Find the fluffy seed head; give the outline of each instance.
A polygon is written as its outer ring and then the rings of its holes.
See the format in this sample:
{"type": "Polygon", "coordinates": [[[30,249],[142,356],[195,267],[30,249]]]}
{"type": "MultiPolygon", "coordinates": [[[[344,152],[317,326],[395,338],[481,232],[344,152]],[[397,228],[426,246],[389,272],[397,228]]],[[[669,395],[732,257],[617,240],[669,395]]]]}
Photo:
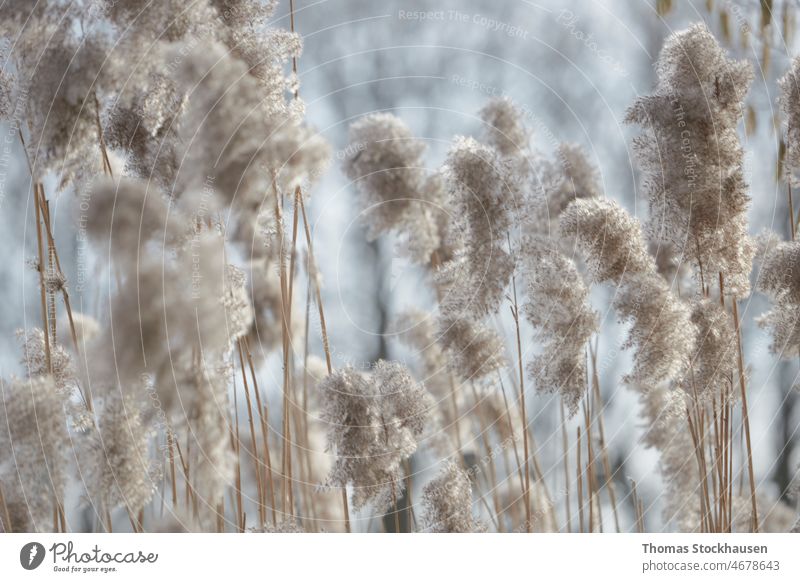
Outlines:
{"type": "Polygon", "coordinates": [[[435,533],[471,533],[485,530],[485,525],[474,519],[472,515],[472,489],[469,476],[453,462],[447,462],[440,472],[438,476],[424,487],[422,501],[424,508],[424,521],[426,530],[435,533]]]}
{"type": "Polygon", "coordinates": [[[47,531],[52,525],[52,516],[57,503],[63,503],[67,474],[67,467],[65,443],[69,443],[66,418],[63,406],[63,399],[59,394],[52,378],[46,375],[22,380],[2,381],[4,427],[0,432],[0,444],[18,462],[13,480],[19,482],[21,498],[24,502],[32,526],[38,531],[47,531]]]}
{"type": "Polygon", "coordinates": [[[414,200],[418,200],[422,195],[424,172],[422,157],[426,147],[423,142],[415,138],[406,124],[394,115],[387,113],[378,113],[368,115],[354,123],[350,128],[350,143],[348,147],[350,154],[345,163],[345,171],[349,179],[353,180],[362,196],[369,239],[374,239],[381,234],[396,228],[414,200]]]}
{"type": "Polygon", "coordinates": [[[588,290],[574,263],[543,239],[534,239],[525,250],[526,263],[529,273],[528,298],[524,306],[525,315],[530,323],[539,333],[539,340],[544,343],[543,351],[535,357],[528,367],[530,376],[536,381],[537,390],[541,392],[559,392],[569,413],[574,415],[586,390],[586,344],[598,327],[597,314],[589,307],[588,290]]]}
{"type": "Polygon", "coordinates": [[[715,300],[703,299],[694,302],[691,307],[691,320],[697,330],[697,337],[695,343],[695,351],[692,357],[691,374],[684,382],[684,387],[690,395],[696,395],[700,398],[709,394],[716,395],[730,393],[725,388],[729,386],[736,368],[736,339],[731,317],[715,300]]]}
{"type": "Polygon", "coordinates": [[[482,322],[465,315],[442,315],[439,320],[439,340],[449,359],[449,367],[457,376],[466,381],[476,380],[490,376],[505,366],[503,341],[495,331],[482,322]]]}
{"type": "Polygon", "coordinates": [[[561,216],[560,227],[563,235],[574,238],[586,257],[589,268],[596,282],[612,281],[619,283],[626,273],[644,273],[653,272],[653,259],[649,256],[639,222],[629,214],[616,201],[599,198],[577,199],[569,205],[561,216]]]}
{"type": "Polygon", "coordinates": [[[445,166],[445,173],[455,208],[464,225],[464,252],[458,269],[460,277],[455,283],[465,291],[469,290],[475,299],[471,303],[475,315],[479,316],[497,309],[514,268],[514,260],[507,249],[507,238],[511,225],[512,210],[519,199],[520,177],[510,162],[502,158],[492,149],[471,138],[458,137],[451,148],[445,166]]]}
{"type": "Polygon", "coordinates": [[[385,510],[401,493],[403,484],[401,463],[415,451],[431,404],[425,390],[413,380],[405,367],[396,363],[378,361],[371,375],[364,375],[350,368],[334,372],[319,384],[323,420],[329,424],[328,447],[336,453],[336,460],[328,480],[329,484],[341,487],[352,484],[354,488],[353,504],[356,511],[370,503],[379,511],[385,510]]]}
{"type": "Polygon", "coordinates": [[[656,67],[658,82],[654,95],[639,98],[628,112],[627,121],[642,126],[645,132],[634,141],[634,148],[645,175],[645,186],[650,206],[649,236],[657,240],[671,243],[693,262],[698,270],[723,274],[727,292],[739,296],[748,295],[753,245],[747,232],[746,215],[750,201],[743,172],[743,153],[737,127],[742,115],[744,97],[752,81],[753,74],[748,62],[730,60],[704,25],[695,25],[668,38],[662,50],[656,67]]]}
{"type": "Polygon", "coordinates": [[[106,509],[110,511],[117,507],[126,507],[134,516],[149,503],[155,491],[159,476],[155,464],[151,461],[149,453],[149,432],[143,420],[140,406],[135,397],[116,394],[105,403],[100,416],[99,429],[92,432],[89,437],[90,484],[93,496],[100,502],[99,510],[106,509]]]}
{"type": "Polygon", "coordinates": [[[759,318],[758,322],[760,326],[771,330],[772,338],[771,350],[785,358],[792,357],[800,353],[800,274],[800,242],[793,241],[771,244],[765,250],[765,258],[760,272],[759,289],[770,297],[774,304],[774,308],[759,318]]]}
{"type": "Polygon", "coordinates": [[[479,114],[486,126],[484,130],[487,143],[493,147],[503,156],[521,156],[527,150],[530,137],[530,133],[523,123],[522,113],[508,97],[492,98],[481,110],[479,114]]]}
{"type": "Polygon", "coordinates": [[[624,347],[637,349],[634,356],[634,370],[625,380],[651,386],[662,382],[679,378],[688,368],[697,333],[689,308],[672,293],[664,279],[657,274],[651,272],[627,276],[614,301],[614,305],[622,321],[631,321],[632,325],[624,347]]]}
{"type": "Polygon", "coordinates": [[[786,133],[786,153],[784,161],[787,176],[794,184],[796,179],[794,175],[800,168],[800,57],[794,57],[789,70],[779,81],[780,93],[780,104],[787,128],[786,133]]]}

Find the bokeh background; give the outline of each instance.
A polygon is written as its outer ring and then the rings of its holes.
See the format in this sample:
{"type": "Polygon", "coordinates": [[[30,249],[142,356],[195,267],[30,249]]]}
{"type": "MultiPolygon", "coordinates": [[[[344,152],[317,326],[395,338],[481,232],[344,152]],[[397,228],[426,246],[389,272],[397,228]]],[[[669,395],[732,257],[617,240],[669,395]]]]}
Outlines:
{"type": "MultiPolygon", "coordinates": [[[[380,358],[408,361],[409,356],[389,330],[393,317],[410,306],[429,308],[435,303],[422,272],[397,253],[392,239],[366,243],[354,189],[341,171],[349,124],[367,113],[386,110],[403,118],[428,147],[427,164],[434,171],[441,163],[454,135],[477,135],[481,126],[476,113],[491,96],[509,96],[523,109],[537,149],[550,156],[561,141],[581,144],[600,173],[603,191],[638,217],[646,218],[646,202],[639,196],[639,175],[630,147],[637,130],[622,123],[626,108],[639,96],[650,92],[655,80],[653,65],[665,37],[693,22],[704,21],[734,56],[751,60],[756,74],[742,131],[752,203],[750,214],[752,234],[771,228],[786,238],[788,227],[785,185],[778,180],[780,140],[776,82],[798,50],[794,32],[798,3],[793,0],[634,1],[614,0],[450,0],[300,0],[295,3],[295,23],[306,44],[297,69],[309,120],[333,146],[332,168],[311,193],[310,208],[335,368],[348,364],[366,366],[380,358]]],[[[757,487],[773,498],[793,502],[787,493],[800,460],[797,446],[800,412],[796,361],[781,361],[768,351],[769,335],[754,324],[768,302],[756,292],[742,306],[745,360],[750,370],[749,395],[757,487]]],[[[20,148],[6,123],[0,132],[0,298],[0,376],[21,372],[15,329],[39,325],[36,276],[27,263],[36,253],[32,196],[20,148]]],[[[608,306],[612,288],[593,291],[593,303],[602,316],[603,331],[599,349],[602,394],[606,405],[606,437],[622,498],[634,478],[647,510],[647,531],[661,529],[659,505],[662,486],[656,467],[658,455],[641,445],[637,397],[619,381],[630,368],[630,354],[620,349],[625,332],[608,306]]],[[[53,201],[56,235],[64,268],[72,283],[77,311],[99,311],[98,290],[87,285],[75,290],[82,252],[74,231],[78,193],[66,191],[53,201]]],[[[556,397],[536,396],[530,386],[530,422],[541,454],[545,476],[555,490],[559,487],[560,423],[556,397]]],[[[289,28],[289,2],[282,2],[274,24],[289,28]]],[[[532,332],[524,327],[523,346],[529,355],[537,348],[532,332]]],[[[423,461],[415,469],[424,483],[429,468],[423,461]]],[[[497,323],[511,337],[510,319],[498,318],[497,323]]],[[[311,335],[312,349],[321,354],[318,336],[311,335]]],[[[279,363],[271,360],[272,374],[279,379],[279,363]]]]}

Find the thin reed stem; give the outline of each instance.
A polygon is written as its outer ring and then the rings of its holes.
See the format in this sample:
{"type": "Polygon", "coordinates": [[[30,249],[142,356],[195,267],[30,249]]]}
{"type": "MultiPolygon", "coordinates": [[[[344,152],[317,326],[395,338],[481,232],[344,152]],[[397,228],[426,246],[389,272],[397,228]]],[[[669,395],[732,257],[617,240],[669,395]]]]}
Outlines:
{"type": "Polygon", "coordinates": [[[281,313],[283,357],[283,397],[282,420],[282,447],[281,470],[284,480],[282,503],[282,510],[284,514],[294,515],[293,483],[291,465],[291,444],[290,409],[291,401],[290,395],[291,379],[290,363],[291,359],[291,310],[285,261],[285,252],[283,217],[281,198],[277,188],[277,176],[273,174],[272,187],[275,199],[274,208],[278,240],[279,254],[279,271],[281,294],[281,313]]]}
{"type": "Polygon", "coordinates": [[[561,426],[563,454],[562,455],[562,465],[564,469],[565,485],[565,495],[566,517],[567,517],[566,524],[567,532],[571,534],[571,527],[572,519],[570,497],[569,457],[569,444],[566,426],[565,412],[564,407],[563,400],[559,400],[560,406],[561,426]]]}
{"type": "Polygon", "coordinates": [[[515,325],[515,332],[519,380],[520,409],[522,418],[524,461],[524,472],[525,478],[523,484],[523,493],[525,498],[526,524],[526,529],[527,533],[531,533],[532,521],[532,513],[530,491],[530,473],[528,465],[529,461],[528,423],[525,398],[524,369],[522,361],[522,353],[518,303],[516,285],[516,277],[512,275],[513,305],[511,310],[515,325]]]}
{"type": "Polygon", "coordinates": [[[266,399],[262,402],[254,364],[247,337],[242,338],[243,346],[247,359],[255,394],[256,404],[258,408],[262,440],[266,465],[265,468],[265,479],[267,486],[267,491],[270,497],[270,506],[273,526],[277,525],[274,481],[268,435],[269,433],[268,420],[269,416],[266,399]]]}
{"type": "MultiPolygon", "coordinates": [[[[328,374],[332,374],[332,362],[329,341],[322,300],[320,286],[316,277],[312,277],[314,280],[314,286],[317,304],[319,312],[321,333],[328,374]]],[[[313,242],[304,203],[302,195],[298,199],[303,221],[304,230],[309,256],[309,262],[313,267],[316,272],[314,257],[313,242]]],[[[341,495],[346,529],[347,533],[351,533],[351,526],[350,521],[346,487],[342,487],[342,491],[341,495]]]]}
{"type": "Polygon", "coordinates": [[[11,521],[10,513],[7,506],[5,496],[4,494],[2,481],[0,481],[0,509],[2,509],[2,519],[4,527],[3,530],[6,533],[11,533],[13,530],[13,525],[11,521]]]}
{"type": "Polygon", "coordinates": [[[37,270],[39,275],[40,289],[41,308],[43,324],[43,332],[45,348],[45,355],[48,372],[52,374],[52,364],[50,344],[49,323],[49,316],[47,302],[46,287],[44,269],[44,252],[41,221],[42,212],[40,195],[41,185],[37,182],[34,187],[35,214],[37,238],[38,258],[37,270]]]}
{"type": "Polygon", "coordinates": [[[254,460],[254,471],[256,478],[257,491],[258,499],[257,499],[259,519],[259,523],[263,525],[266,521],[265,500],[265,485],[262,481],[261,464],[257,442],[250,394],[241,341],[237,341],[237,349],[246,401],[249,428],[251,440],[252,453],[254,460]]]}
{"type": "Polygon", "coordinates": [[[578,425],[577,430],[577,488],[580,532],[584,534],[584,516],[583,493],[583,468],[581,462],[581,427],[578,425]]]}
{"type": "Polygon", "coordinates": [[[600,386],[599,377],[597,369],[597,345],[593,350],[590,345],[590,351],[592,366],[592,395],[595,401],[594,408],[596,412],[599,432],[599,444],[601,452],[601,456],[605,478],[604,487],[607,491],[612,508],[616,532],[620,534],[620,528],[614,484],[614,476],[611,471],[608,449],[605,438],[604,421],[604,412],[605,408],[600,391],[600,386]]]}
{"type": "Polygon", "coordinates": [[[742,418],[747,455],[747,463],[750,486],[752,514],[752,524],[754,533],[759,533],[759,522],[757,506],[756,486],[753,466],[749,416],[748,409],[746,389],[746,381],[740,324],[737,301],[736,297],[733,297],[732,302],[733,314],[737,344],[737,361],[742,401],[742,418]]]}

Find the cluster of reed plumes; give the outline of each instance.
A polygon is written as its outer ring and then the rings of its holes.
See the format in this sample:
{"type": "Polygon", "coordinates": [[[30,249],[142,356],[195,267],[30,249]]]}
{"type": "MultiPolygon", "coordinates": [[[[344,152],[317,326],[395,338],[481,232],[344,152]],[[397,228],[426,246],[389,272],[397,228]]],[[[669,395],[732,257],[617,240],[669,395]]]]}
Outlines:
{"type": "MultiPolygon", "coordinates": [[[[425,169],[425,146],[399,118],[384,112],[354,122],[343,169],[360,195],[367,238],[390,237],[426,275],[437,303],[432,311],[410,310],[396,317],[391,331],[415,356],[409,365],[381,360],[365,369],[337,365],[331,352],[307,206],[309,190],[327,168],[330,147],[305,121],[297,78],[298,34],[266,26],[276,3],[251,0],[59,2],[7,2],[0,10],[0,34],[13,42],[0,83],[0,111],[17,131],[31,177],[37,254],[30,263],[38,280],[42,326],[18,332],[24,376],[2,379],[3,428],[0,432],[0,527],[5,531],[405,531],[472,532],[642,531],[648,518],[645,502],[611,462],[606,440],[598,363],[599,316],[589,299],[592,286],[614,287],[613,309],[628,326],[633,365],[623,382],[640,396],[644,442],[659,453],[665,528],[687,531],[789,531],[796,520],[792,508],[760,494],[753,470],[747,400],[747,378],[737,301],[750,294],[754,256],[762,262],[760,287],[776,305],[763,319],[780,357],[799,354],[800,243],[765,236],[760,247],[746,232],[747,195],[738,126],[752,73],[747,63],[731,61],[703,25],[670,36],[659,58],[656,91],[633,104],[627,120],[643,128],[636,144],[651,212],[645,225],[602,194],[597,173],[578,146],[564,144],[549,156],[533,149],[523,113],[506,99],[491,100],[480,113],[486,132],[479,138],[455,137],[443,168],[425,169]],[[96,264],[91,279],[98,293],[92,315],[76,310],[59,256],[45,178],[55,174],[57,190],[74,190],[75,226],[96,264]],[[557,394],[561,409],[561,466],[557,492],[531,425],[530,390],[557,394]],[[271,357],[281,360],[280,378],[264,372],[271,357]],[[513,329],[507,342],[501,322],[509,313],[513,329]]],[[[788,131],[787,180],[800,168],[800,60],[782,83],[788,131]]]]}

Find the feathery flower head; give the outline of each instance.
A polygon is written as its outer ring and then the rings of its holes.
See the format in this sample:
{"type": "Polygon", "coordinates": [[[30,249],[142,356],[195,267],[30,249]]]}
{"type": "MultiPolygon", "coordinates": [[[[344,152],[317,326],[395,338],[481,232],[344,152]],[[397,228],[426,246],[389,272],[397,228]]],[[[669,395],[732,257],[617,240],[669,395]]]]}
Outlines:
{"type": "Polygon", "coordinates": [[[465,212],[465,217],[473,237],[478,237],[481,231],[489,230],[488,240],[496,239],[505,240],[505,235],[510,227],[511,210],[516,202],[519,189],[518,179],[511,170],[511,166],[500,158],[493,150],[472,138],[459,136],[455,140],[449,152],[445,166],[445,174],[453,196],[459,208],[465,212]]]}
{"type": "Polygon", "coordinates": [[[596,282],[611,281],[620,286],[613,304],[623,321],[633,321],[625,347],[635,347],[634,371],[625,381],[653,385],[663,381],[674,379],[686,371],[694,345],[696,327],[691,322],[689,309],[672,294],[666,281],[657,273],[654,260],[648,253],[639,222],[615,202],[600,197],[574,200],[561,215],[560,224],[562,233],[575,239],[582,251],[596,282]]]}
{"type": "Polygon", "coordinates": [[[150,434],[142,418],[141,404],[133,395],[114,394],[105,402],[100,416],[99,429],[90,433],[87,462],[91,466],[89,480],[91,493],[101,504],[99,508],[113,509],[117,507],[126,507],[134,516],[151,501],[156,488],[160,473],[148,454],[150,434]]]}
{"type": "Polygon", "coordinates": [[[182,161],[177,178],[179,192],[194,190],[199,191],[208,183],[230,204],[237,196],[247,198],[249,194],[262,196],[269,183],[264,170],[258,162],[259,148],[269,136],[269,129],[263,117],[258,83],[248,73],[247,64],[231,55],[225,46],[219,43],[211,43],[201,51],[195,51],[186,56],[182,56],[179,48],[175,49],[176,57],[181,54],[180,67],[177,72],[177,82],[188,94],[184,112],[179,121],[177,155],[182,161]]]}
{"type": "Polygon", "coordinates": [[[524,251],[529,281],[524,312],[529,322],[539,333],[545,347],[528,366],[530,376],[536,381],[537,390],[541,392],[559,392],[570,415],[575,413],[586,390],[586,344],[598,327],[597,315],[590,307],[588,289],[574,263],[544,239],[532,239],[524,251]]]}
{"type": "Polygon", "coordinates": [[[563,143],[558,146],[556,159],[560,172],[560,179],[555,190],[548,195],[551,216],[557,217],[573,199],[596,198],[601,197],[600,180],[597,169],[590,162],[582,146],[577,144],[563,143]]]}
{"type": "Polygon", "coordinates": [[[227,364],[207,357],[205,362],[196,365],[193,369],[187,370],[187,376],[184,380],[188,385],[188,398],[183,402],[187,409],[186,423],[188,432],[192,439],[191,448],[196,454],[192,462],[193,480],[193,488],[198,496],[207,503],[206,520],[213,521],[216,517],[215,508],[222,500],[227,487],[233,484],[236,465],[236,455],[231,447],[230,404],[228,393],[230,370],[227,364]]]}
{"type": "Polygon", "coordinates": [[[680,379],[688,368],[698,331],[691,319],[690,309],[671,292],[668,285],[661,276],[653,272],[628,274],[616,295],[614,305],[621,320],[633,322],[628,337],[623,347],[636,349],[633,372],[625,380],[651,386],[664,381],[680,379]]]}
{"type": "Polygon", "coordinates": [[[764,250],[764,257],[758,284],[760,290],[768,295],[773,300],[774,308],[759,318],[758,323],[761,327],[770,329],[772,334],[771,350],[785,358],[796,356],[800,351],[800,274],[800,242],[795,241],[778,243],[771,241],[764,250]]]}
{"type": "Polygon", "coordinates": [[[266,524],[258,531],[262,531],[265,533],[279,533],[283,534],[302,533],[307,533],[299,522],[292,518],[288,518],[279,522],[275,525],[270,524],[266,524]]]}
{"type": "Polygon", "coordinates": [[[790,241],[772,245],[766,250],[766,254],[759,277],[759,289],[775,300],[783,300],[796,304],[800,304],[800,242],[790,241]]]}
{"type": "Polygon", "coordinates": [[[792,184],[796,184],[796,178],[795,174],[800,168],[800,57],[795,57],[792,61],[790,69],[779,81],[780,93],[779,101],[783,115],[786,121],[787,128],[786,133],[786,154],[784,160],[784,167],[786,171],[786,175],[792,184]]]}
{"type": "Polygon", "coordinates": [[[619,283],[627,273],[648,273],[654,270],[653,260],[648,253],[639,221],[626,212],[616,201],[603,198],[587,198],[574,200],[561,214],[560,227],[563,235],[574,238],[585,255],[588,266],[596,282],[612,281],[619,283]]]}
{"type": "Polygon", "coordinates": [[[437,405],[431,412],[429,422],[423,438],[436,453],[444,456],[454,453],[454,445],[449,435],[442,427],[453,426],[455,420],[452,399],[458,399],[458,394],[453,390],[452,379],[448,358],[438,340],[438,321],[434,314],[415,309],[409,309],[400,314],[391,325],[392,333],[397,334],[398,340],[412,350],[415,357],[421,361],[419,377],[437,405]]]}
{"type": "Polygon", "coordinates": [[[427,177],[421,186],[419,198],[413,201],[407,211],[403,215],[397,228],[401,236],[397,246],[399,253],[408,255],[414,263],[436,268],[453,259],[461,248],[461,243],[457,230],[454,226],[455,216],[449,205],[443,177],[440,172],[434,172],[427,177]]]}
{"type": "MultiPolygon", "coordinates": [[[[16,87],[14,77],[0,68],[0,119],[6,120],[10,119],[14,112],[15,107],[14,100],[15,89],[16,87]]],[[[0,61],[6,61],[6,56],[0,51],[0,61]]]]}
{"type": "Polygon", "coordinates": [[[522,179],[509,161],[501,158],[495,151],[471,138],[457,137],[449,152],[444,170],[456,211],[464,225],[464,251],[461,257],[460,279],[453,282],[464,291],[469,290],[474,300],[470,301],[475,317],[497,310],[514,268],[514,259],[506,249],[508,233],[511,228],[512,210],[518,202],[522,179]]]}
{"type": "Polygon", "coordinates": [[[509,97],[505,97],[491,99],[480,111],[479,115],[486,125],[484,129],[487,143],[497,150],[503,157],[524,156],[528,148],[530,137],[530,132],[524,123],[522,113],[509,97]]]}
{"type": "Polygon", "coordinates": [[[448,358],[448,364],[451,370],[461,379],[467,381],[477,380],[488,376],[503,368],[506,364],[504,356],[504,344],[498,333],[481,321],[463,313],[445,312],[439,317],[439,341],[448,358]]]}
{"type": "Polygon", "coordinates": [[[238,267],[228,264],[225,271],[225,283],[222,303],[225,309],[230,341],[234,342],[240,338],[246,336],[249,331],[254,319],[253,310],[249,300],[249,296],[246,287],[246,274],[238,267]]]}
{"type": "Polygon", "coordinates": [[[671,243],[695,263],[698,270],[723,274],[727,292],[739,296],[749,294],[749,277],[753,254],[753,244],[747,232],[746,215],[750,202],[743,170],[743,152],[737,128],[743,109],[743,99],[754,77],[748,62],[730,60],[704,25],[695,25],[668,38],[657,62],[658,83],[654,95],[639,98],[629,110],[626,121],[641,125],[645,132],[634,141],[634,148],[646,176],[645,184],[650,206],[649,235],[654,239],[671,243]]]}
{"type": "Polygon", "coordinates": [[[561,143],[558,147],[557,155],[551,160],[540,156],[536,160],[535,190],[526,203],[526,233],[535,236],[552,236],[558,232],[557,224],[561,214],[571,202],[577,199],[593,198],[601,196],[598,172],[589,161],[582,147],[576,144],[561,143]]]}
{"type": "Polygon", "coordinates": [[[384,510],[401,494],[403,484],[401,463],[413,454],[423,430],[431,403],[426,391],[414,381],[406,368],[401,364],[379,361],[371,375],[364,375],[350,368],[334,372],[318,384],[323,408],[322,419],[329,424],[328,445],[336,454],[336,461],[328,479],[328,484],[343,487],[351,483],[354,487],[353,504],[356,511],[370,503],[379,511],[384,510]]]}
{"type": "Polygon", "coordinates": [[[484,531],[486,526],[472,517],[472,489],[469,477],[466,472],[460,469],[455,463],[448,461],[437,476],[423,488],[422,501],[424,508],[424,518],[425,530],[434,533],[470,533],[484,531]]]}
{"type": "Polygon", "coordinates": [[[704,24],[694,24],[688,28],[675,33],[666,40],[660,54],[656,65],[659,87],[670,87],[681,96],[699,102],[712,100],[714,105],[724,108],[740,109],[741,102],[753,78],[752,68],[746,60],[736,61],[729,58],[727,54],[704,24]]]}
{"type": "Polygon", "coordinates": [[[91,195],[86,220],[89,235],[116,261],[123,256],[135,259],[140,249],[150,242],[160,241],[169,245],[176,243],[186,225],[181,224],[180,215],[170,207],[159,188],[145,181],[129,178],[114,179],[107,177],[98,177],[92,183],[89,191],[91,195]]]}
{"type": "Polygon", "coordinates": [[[440,346],[437,342],[437,322],[434,315],[417,309],[410,309],[403,312],[395,321],[392,328],[402,343],[417,351],[422,360],[427,385],[432,377],[444,371],[447,365],[447,360],[440,346]]]}
{"type": "Polygon", "coordinates": [[[25,368],[29,378],[51,376],[58,391],[63,395],[69,395],[73,390],[77,380],[74,364],[69,353],[62,345],[55,342],[54,338],[49,338],[49,358],[50,368],[48,368],[48,361],[43,329],[33,328],[27,331],[21,329],[17,331],[17,337],[22,344],[23,356],[20,361],[25,368]]]}
{"type": "Polygon", "coordinates": [[[45,47],[23,55],[23,61],[19,65],[21,82],[27,97],[26,117],[31,135],[28,141],[29,156],[40,171],[56,173],[59,177],[59,188],[65,188],[75,182],[82,182],[99,173],[101,168],[101,156],[97,123],[98,107],[95,98],[111,81],[105,65],[107,50],[100,38],[91,36],[81,40],[74,38],[63,23],[58,29],[40,31],[39,38],[49,37],[45,47]]]}
{"type": "Polygon", "coordinates": [[[99,345],[100,349],[115,349],[114,358],[98,358],[97,366],[109,368],[99,373],[110,379],[118,375],[123,384],[136,383],[143,372],[154,375],[163,407],[169,411],[176,402],[176,390],[183,390],[175,381],[176,368],[183,366],[192,367],[191,352],[202,352],[208,361],[232,349],[225,304],[225,261],[222,238],[216,233],[203,230],[187,241],[185,247],[176,249],[174,256],[144,254],[139,257],[135,271],[130,272],[109,306],[109,319],[114,324],[106,329],[99,345]]]}
{"type": "Polygon", "coordinates": [[[409,127],[400,118],[388,113],[373,113],[362,118],[351,125],[349,133],[349,155],[345,162],[345,172],[349,179],[354,181],[363,198],[369,240],[373,240],[382,234],[396,228],[413,201],[420,199],[423,194],[424,172],[423,154],[426,148],[424,143],[414,137],[409,127]]]}
{"type": "Polygon", "coordinates": [[[57,503],[63,503],[67,467],[65,443],[69,442],[63,400],[51,376],[38,376],[22,380],[14,379],[8,384],[2,382],[3,393],[4,427],[0,432],[0,442],[13,458],[25,461],[16,463],[16,475],[14,480],[18,480],[32,526],[38,531],[45,531],[52,526],[52,516],[57,503]]]}
{"type": "Polygon", "coordinates": [[[701,398],[705,395],[711,394],[715,395],[731,393],[722,391],[723,387],[730,385],[732,377],[736,369],[736,338],[731,317],[716,301],[703,299],[692,302],[691,320],[697,330],[697,338],[695,342],[695,352],[692,357],[691,374],[684,382],[684,386],[690,395],[696,395],[701,398]],[[691,382],[693,386],[687,386],[686,382],[691,382]]]}
{"type": "Polygon", "coordinates": [[[699,510],[701,485],[695,455],[695,447],[686,424],[687,395],[682,390],[672,390],[666,385],[642,388],[641,397],[643,410],[642,415],[645,425],[644,443],[648,446],[656,449],[660,452],[659,469],[666,487],[663,515],[666,522],[676,522],[680,532],[695,532],[700,530],[701,516],[699,510]]]}
{"type": "Polygon", "coordinates": [[[173,78],[165,76],[160,70],[145,75],[134,87],[130,87],[117,96],[106,112],[104,120],[104,137],[108,148],[125,154],[125,172],[153,183],[168,193],[173,188],[179,163],[177,153],[179,120],[185,105],[185,97],[173,78]]]}
{"type": "Polygon", "coordinates": [[[138,42],[150,44],[157,40],[168,42],[177,42],[188,36],[207,36],[211,30],[215,12],[207,0],[193,0],[189,6],[181,0],[101,0],[105,5],[105,12],[111,22],[124,34],[147,38],[147,40],[137,38],[138,42]]]}

